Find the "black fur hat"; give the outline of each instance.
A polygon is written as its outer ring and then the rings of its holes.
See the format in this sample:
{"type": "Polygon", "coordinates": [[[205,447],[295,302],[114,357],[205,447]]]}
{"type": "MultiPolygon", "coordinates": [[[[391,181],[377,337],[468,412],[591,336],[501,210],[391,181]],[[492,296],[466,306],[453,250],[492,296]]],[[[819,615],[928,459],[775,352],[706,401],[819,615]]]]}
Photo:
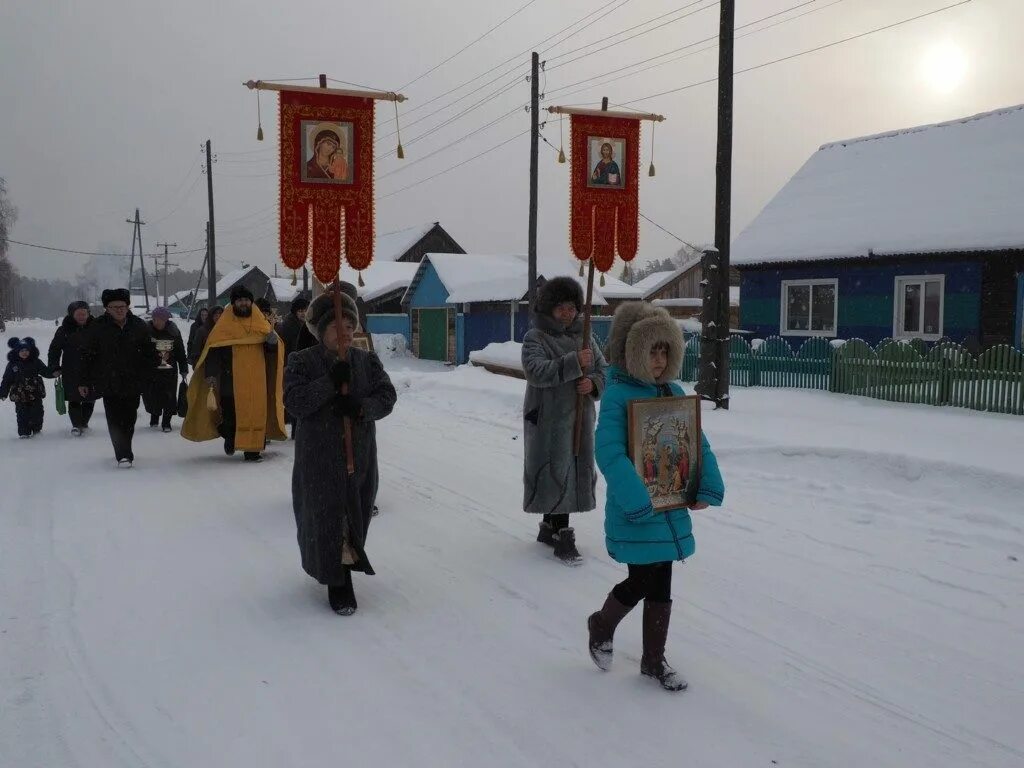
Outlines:
{"type": "Polygon", "coordinates": [[[22,349],[28,349],[30,352],[30,359],[35,358],[39,356],[39,352],[34,340],[32,337],[25,337],[21,338],[13,337],[8,340],[8,345],[11,351],[8,354],[8,360],[13,362],[18,359],[18,355],[22,349]]]}
{"type": "Polygon", "coordinates": [[[575,278],[567,276],[553,278],[542,285],[538,292],[535,305],[535,310],[538,315],[551,316],[555,307],[564,302],[573,302],[578,312],[582,312],[584,301],[583,289],[575,278]]]}
{"type": "Polygon", "coordinates": [[[290,312],[294,314],[309,307],[310,301],[303,296],[301,296],[294,299],[291,303],[290,308],[290,312]]]}
{"type": "Polygon", "coordinates": [[[131,309],[131,296],[128,289],[119,288],[117,289],[106,289],[102,291],[101,300],[104,307],[116,301],[121,301],[127,304],[131,309]]]}
{"type": "MultiPolygon", "coordinates": [[[[333,296],[329,291],[317,297],[309,306],[306,316],[306,326],[315,337],[320,340],[327,325],[335,319],[333,296]]],[[[341,296],[342,312],[344,316],[348,317],[357,330],[360,328],[358,310],[354,301],[344,289],[345,283],[343,283],[341,296]]]]}
{"type": "Polygon", "coordinates": [[[240,284],[233,287],[230,294],[230,301],[232,304],[237,300],[245,298],[252,302],[254,299],[254,295],[248,288],[240,284]]]}

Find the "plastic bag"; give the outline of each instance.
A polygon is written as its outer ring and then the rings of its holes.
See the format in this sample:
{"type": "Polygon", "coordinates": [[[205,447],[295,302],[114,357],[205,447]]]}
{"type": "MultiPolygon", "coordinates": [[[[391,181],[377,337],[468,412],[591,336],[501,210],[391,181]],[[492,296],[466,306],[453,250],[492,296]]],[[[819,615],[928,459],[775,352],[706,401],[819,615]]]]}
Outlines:
{"type": "Polygon", "coordinates": [[[56,410],[59,415],[64,415],[67,413],[67,409],[65,393],[63,385],[62,378],[58,377],[56,380],[54,389],[55,397],[56,410]]]}

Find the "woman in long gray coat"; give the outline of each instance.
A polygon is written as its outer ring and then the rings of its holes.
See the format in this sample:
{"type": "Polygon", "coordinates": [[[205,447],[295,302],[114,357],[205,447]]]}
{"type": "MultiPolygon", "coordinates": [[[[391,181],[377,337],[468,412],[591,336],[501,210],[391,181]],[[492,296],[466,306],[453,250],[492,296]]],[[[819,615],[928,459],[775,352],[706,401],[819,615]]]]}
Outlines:
{"type": "Polygon", "coordinates": [[[364,548],[378,483],[378,473],[375,422],[390,414],[396,402],[396,392],[377,355],[350,346],[359,326],[356,307],[348,296],[342,295],[342,320],[336,323],[331,294],[318,297],[307,310],[306,325],[320,343],[290,355],[284,377],[284,405],[297,424],[292,485],[293,505],[302,564],[305,572],[327,587],[330,607],[340,615],[352,615],[357,607],[352,580],[352,571],[374,574],[364,548]],[[351,422],[355,473],[348,475],[344,438],[344,417],[351,422]],[[343,352],[340,358],[337,351],[339,336],[343,352]],[[343,386],[348,384],[348,394],[340,394],[343,386]]]}
{"type": "Polygon", "coordinates": [[[548,282],[540,289],[535,304],[532,329],[524,336],[522,362],[527,384],[524,408],[524,511],[542,515],[537,541],[554,546],[555,557],[568,565],[578,564],[582,560],[575,543],[574,531],[569,525],[569,513],[595,510],[596,471],[594,453],[595,403],[604,390],[606,362],[597,343],[591,337],[589,350],[583,349],[583,292],[578,282],[572,277],[557,277],[548,282]],[[581,448],[577,458],[574,444],[576,405],[580,395],[584,401],[581,448]]]}

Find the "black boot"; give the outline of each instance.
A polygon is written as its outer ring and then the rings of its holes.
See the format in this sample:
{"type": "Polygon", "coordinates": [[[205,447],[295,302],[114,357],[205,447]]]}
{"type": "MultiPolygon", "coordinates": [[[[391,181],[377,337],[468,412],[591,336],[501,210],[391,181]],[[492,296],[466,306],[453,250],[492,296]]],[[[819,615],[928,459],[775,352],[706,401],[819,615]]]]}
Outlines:
{"type": "Polygon", "coordinates": [[[224,451],[226,455],[231,456],[235,453],[234,440],[225,439],[224,444],[224,451]]]}
{"type": "Polygon", "coordinates": [[[559,530],[555,537],[554,551],[555,557],[568,566],[575,566],[582,563],[582,557],[576,547],[575,540],[574,529],[566,527],[559,530]]]}
{"type": "Polygon", "coordinates": [[[591,615],[588,619],[589,641],[589,649],[591,657],[597,667],[604,671],[608,671],[611,667],[613,659],[613,637],[616,627],[633,608],[620,603],[616,598],[613,593],[609,593],[601,610],[591,615]]]}
{"type": "Polygon", "coordinates": [[[338,615],[349,616],[355,613],[357,609],[357,604],[354,592],[351,573],[351,569],[345,568],[345,583],[340,585],[328,585],[328,591],[329,603],[331,607],[338,615]]]}
{"type": "Polygon", "coordinates": [[[246,451],[243,455],[244,461],[249,462],[261,462],[263,459],[261,452],[250,451],[246,451]]]}
{"type": "Polygon", "coordinates": [[[549,546],[554,546],[556,541],[555,536],[555,531],[552,525],[546,521],[542,521],[539,525],[539,530],[536,541],[549,546]]]}
{"type": "Polygon", "coordinates": [[[685,690],[689,684],[673,670],[665,658],[665,652],[671,613],[672,602],[654,602],[647,599],[644,604],[643,621],[643,655],[641,661],[641,674],[658,681],[663,689],[674,692],[685,690]]]}

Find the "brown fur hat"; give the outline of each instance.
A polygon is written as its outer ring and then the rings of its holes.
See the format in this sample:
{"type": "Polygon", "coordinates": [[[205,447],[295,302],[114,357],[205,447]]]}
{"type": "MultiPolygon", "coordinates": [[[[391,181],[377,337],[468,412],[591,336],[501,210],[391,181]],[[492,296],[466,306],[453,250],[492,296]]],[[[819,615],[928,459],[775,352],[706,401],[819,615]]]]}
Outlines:
{"type": "Polygon", "coordinates": [[[647,383],[662,384],[677,378],[680,372],[684,354],[684,339],[678,324],[664,309],[645,302],[627,302],[620,305],[615,313],[608,339],[608,359],[611,364],[622,368],[633,378],[647,383]],[[656,379],[651,375],[648,364],[650,351],[658,343],[668,345],[668,364],[662,376],[656,379]]]}

